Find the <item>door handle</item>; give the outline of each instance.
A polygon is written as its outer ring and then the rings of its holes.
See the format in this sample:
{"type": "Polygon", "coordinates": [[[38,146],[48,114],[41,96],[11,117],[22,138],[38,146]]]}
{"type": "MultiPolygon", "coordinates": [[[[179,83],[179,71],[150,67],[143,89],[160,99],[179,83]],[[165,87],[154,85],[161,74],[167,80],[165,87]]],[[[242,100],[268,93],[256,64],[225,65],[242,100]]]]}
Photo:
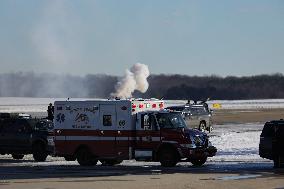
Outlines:
{"type": "Polygon", "coordinates": [[[117,131],[117,132],[120,136],[121,132],[121,131],[117,131]]]}
{"type": "Polygon", "coordinates": [[[104,131],[100,131],[101,134],[104,135],[104,131]]]}

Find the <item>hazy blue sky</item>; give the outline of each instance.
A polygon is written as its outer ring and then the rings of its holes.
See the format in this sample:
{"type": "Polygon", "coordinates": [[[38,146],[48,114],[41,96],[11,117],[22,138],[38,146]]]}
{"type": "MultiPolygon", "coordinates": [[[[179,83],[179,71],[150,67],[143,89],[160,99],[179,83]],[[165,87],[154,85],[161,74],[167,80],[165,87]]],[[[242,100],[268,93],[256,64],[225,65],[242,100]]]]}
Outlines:
{"type": "Polygon", "coordinates": [[[278,0],[236,0],[208,1],[170,0],[64,0],[59,1],[51,0],[0,0],[0,73],[23,71],[62,73],[80,75],[102,73],[118,75],[122,75],[125,69],[138,62],[148,65],[152,74],[166,73],[196,75],[208,75],[215,74],[223,76],[230,75],[253,75],[265,73],[284,73],[284,1],[278,0]]]}

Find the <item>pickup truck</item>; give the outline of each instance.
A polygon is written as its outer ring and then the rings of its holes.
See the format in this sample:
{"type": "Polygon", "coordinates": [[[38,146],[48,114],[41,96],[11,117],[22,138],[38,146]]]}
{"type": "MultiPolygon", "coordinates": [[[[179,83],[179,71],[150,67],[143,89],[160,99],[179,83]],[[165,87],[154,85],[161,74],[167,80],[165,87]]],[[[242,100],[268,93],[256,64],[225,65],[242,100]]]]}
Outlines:
{"type": "Polygon", "coordinates": [[[0,115],[0,154],[2,155],[7,154],[11,154],[14,159],[22,159],[25,155],[29,154],[33,154],[34,160],[38,162],[45,161],[48,155],[54,150],[48,145],[47,138],[49,134],[48,130],[51,130],[53,127],[53,122],[45,119],[36,119],[25,116],[14,116],[16,115],[9,116],[9,114],[0,115]]]}

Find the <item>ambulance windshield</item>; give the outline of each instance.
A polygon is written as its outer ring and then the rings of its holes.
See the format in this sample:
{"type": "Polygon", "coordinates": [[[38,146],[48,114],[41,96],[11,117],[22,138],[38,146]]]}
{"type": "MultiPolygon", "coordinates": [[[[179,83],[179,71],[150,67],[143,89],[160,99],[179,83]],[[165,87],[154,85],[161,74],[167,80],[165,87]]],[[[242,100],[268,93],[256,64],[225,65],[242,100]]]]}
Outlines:
{"type": "Polygon", "coordinates": [[[156,116],[158,123],[161,128],[167,128],[171,129],[178,128],[186,128],[186,124],[180,113],[160,113],[156,115],[156,116]]]}

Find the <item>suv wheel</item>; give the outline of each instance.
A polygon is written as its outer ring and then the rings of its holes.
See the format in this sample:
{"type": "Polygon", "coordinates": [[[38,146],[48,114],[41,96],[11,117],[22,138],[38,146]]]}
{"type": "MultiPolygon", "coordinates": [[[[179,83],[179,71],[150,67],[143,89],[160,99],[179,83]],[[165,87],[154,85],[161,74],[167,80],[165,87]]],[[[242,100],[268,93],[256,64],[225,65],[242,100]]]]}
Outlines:
{"type": "Polygon", "coordinates": [[[23,159],[24,155],[20,154],[12,154],[13,159],[17,159],[18,160],[23,159]]]}
{"type": "Polygon", "coordinates": [[[201,121],[199,125],[199,130],[203,132],[205,132],[206,128],[206,122],[205,121],[201,121]]]}
{"type": "Polygon", "coordinates": [[[84,148],[80,149],[77,153],[76,157],[78,162],[81,166],[89,166],[96,165],[98,160],[97,161],[91,153],[90,153],[88,149],[84,148]]]}
{"type": "Polygon", "coordinates": [[[207,161],[207,157],[203,157],[205,158],[195,159],[190,162],[195,166],[201,166],[207,161]]]}
{"type": "Polygon", "coordinates": [[[33,157],[36,162],[42,162],[46,160],[48,154],[47,153],[43,144],[39,143],[36,143],[33,147],[33,157]]]}
{"type": "Polygon", "coordinates": [[[159,157],[161,165],[164,167],[173,167],[177,164],[178,160],[178,157],[176,151],[170,148],[164,148],[164,150],[163,148],[159,154],[159,157]]]}
{"type": "Polygon", "coordinates": [[[273,161],[274,161],[274,168],[280,168],[284,167],[284,164],[283,157],[278,156],[276,157],[275,157],[273,161]]]}

